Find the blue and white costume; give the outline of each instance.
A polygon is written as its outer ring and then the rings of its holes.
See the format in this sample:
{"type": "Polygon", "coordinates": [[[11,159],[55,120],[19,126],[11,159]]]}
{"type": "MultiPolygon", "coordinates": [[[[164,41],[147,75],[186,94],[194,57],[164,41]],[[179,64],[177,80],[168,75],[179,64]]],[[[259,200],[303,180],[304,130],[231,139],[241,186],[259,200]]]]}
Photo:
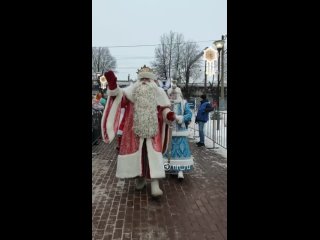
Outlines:
{"type": "MultiPolygon", "coordinates": [[[[167,93],[171,101],[173,106],[173,110],[176,115],[176,120],[173,124],[172,131],[171,150],[170,165],[169,169],[166,168],[167,173],[171,173],[175,174],[178,173],[178,178],[183,178],[183,173],[188,172],[192,170],[194,164],[189,145],[188,138],[189,132],[187,127],[185,123],[191,121],[192,115],[189,105],[182,97],[181,89],[173,85],[173,88],[168,89],[167,93]]],[[[164,153],[164,158],[165,164],[168,163],[168,151],[164,153]]]]}

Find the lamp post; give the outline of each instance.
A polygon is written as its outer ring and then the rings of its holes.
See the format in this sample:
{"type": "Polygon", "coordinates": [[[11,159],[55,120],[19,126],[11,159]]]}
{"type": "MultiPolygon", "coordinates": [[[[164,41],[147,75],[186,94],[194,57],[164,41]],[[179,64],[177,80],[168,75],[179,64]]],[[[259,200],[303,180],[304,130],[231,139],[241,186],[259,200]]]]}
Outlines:
{"type": "Polygon", "coordinates": [[[219,110],[219,105],[220,107],[219,100],[219,89],[221,78],[220,70],[220,66],[221,50],[223,49],[224,45],[224,36],[222,36],[222,40],[220,40],[214,41],[214,45],[215,45],[217,49],[219,54],[218,57],[218,76],[217,93],[217,98],[218,112],[219,110]]]}
{"type": "Polygon", "coordinates": [[[225,101],[224,94],[224,82],[225,78],[224,77],[224,62],[225,50],[226,52],[225,47],[225,41],[227,37],[227,35],[222,35],[222,40],[224,40],[224,43],[222,48],[221,61],[221,80],[222,78],[221,85],[221,97],[220,106],[220,110],[225,110],[225,104],[224,99],[225,101]]]}
{"type": "Polygon", "coordinates": [[[204,49],[204,53],[205,67],[204,86],[204,92],[206,95],[207,91],[207,74],[210,78],[210,76],[214,75],[214,62],[217,58],[217,51],[211,47],[204,49]]]}
{"type": "Polygon", "coordinates": [[[107,86],[107,81],[104,75],[101,75],[99,78],[101,93],[105,93],[105,90],[107,86]]]}
{"type": "Polygon", "coordinates": [[[204,94],[208,93],[207,92],[207,67],[206,69],[207,65],[207,60],[205,60],[205,68],[204,75],[205,73],[204,78],[205,76],[204,85],[204,94]]]}

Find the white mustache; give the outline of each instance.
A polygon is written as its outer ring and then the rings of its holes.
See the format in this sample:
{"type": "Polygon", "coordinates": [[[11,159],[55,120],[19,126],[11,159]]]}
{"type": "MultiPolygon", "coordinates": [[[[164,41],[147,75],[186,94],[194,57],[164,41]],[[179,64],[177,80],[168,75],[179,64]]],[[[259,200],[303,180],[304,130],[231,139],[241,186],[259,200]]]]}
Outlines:
{"type": "Polygon", "coordinates": [[[136,84],[135,88],[136,88],[142,85],[146,85],[152,87],[154,89],[156,89],[158,87],[157,84],[153,81],[147,82],[141,81],[137,81],[136,84]]]}

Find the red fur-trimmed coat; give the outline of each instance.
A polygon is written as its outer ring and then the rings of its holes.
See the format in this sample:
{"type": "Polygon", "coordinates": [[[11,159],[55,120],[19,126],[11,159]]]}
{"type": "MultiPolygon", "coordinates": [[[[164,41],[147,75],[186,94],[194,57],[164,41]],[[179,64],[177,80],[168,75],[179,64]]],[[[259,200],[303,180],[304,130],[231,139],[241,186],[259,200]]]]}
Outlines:
{"type": "MultiPolygon", "coordinates": [[[[108,90],[108,95],[109,95],[102,118],[101,125],[103,141],[106,143],[110,143],[114,138],[118,130],[119,126],[121,107],[125,106],[125,111],[123,119],[123,126],[122,139],[118,155],[116,176],[120,178],[130,178],[142,175],[142,146],[144,139],[135,134],[133,128],[134,105],[133,94],[133,89],[134,85],[129,86],[129,87],[122,89],[118,87],[114,90],[108,90]]],[[[153,138],[146,139],[146,143],[149,163],[150,173],[150,178],[164,178],[165,176],[163,154],[166,151],[168,142],[168,124],[167,115],[170,110],[170,102],[166,94],[162,88],[158,88],[156,95],[158,118],[158,132],[153,138]]]]}

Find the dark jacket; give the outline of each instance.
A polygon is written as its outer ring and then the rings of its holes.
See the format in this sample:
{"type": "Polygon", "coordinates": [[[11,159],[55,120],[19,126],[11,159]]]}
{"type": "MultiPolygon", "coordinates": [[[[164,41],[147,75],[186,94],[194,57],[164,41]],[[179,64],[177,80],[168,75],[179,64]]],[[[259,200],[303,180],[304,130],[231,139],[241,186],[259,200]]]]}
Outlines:
{"type": "Polygon", "coordinates": [[[195,122],[206,122],[208,121],[208,117],[209,113],[210,112],[212,108],[211,105],[207,99],[205,99],[200,102],[200,106],[198,110],[195,122]]]}

